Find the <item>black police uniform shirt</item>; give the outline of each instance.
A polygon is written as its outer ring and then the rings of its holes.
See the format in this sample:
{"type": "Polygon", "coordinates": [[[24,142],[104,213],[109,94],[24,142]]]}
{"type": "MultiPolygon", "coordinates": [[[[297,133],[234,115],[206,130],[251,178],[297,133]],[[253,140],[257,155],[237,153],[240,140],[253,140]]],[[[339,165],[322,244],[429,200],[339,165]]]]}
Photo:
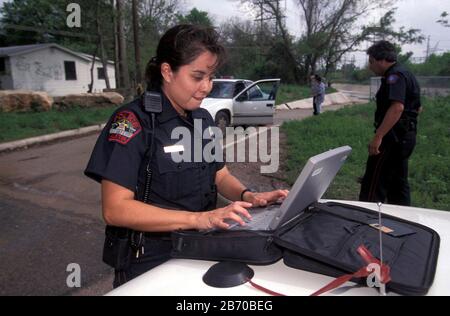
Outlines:
{"type": "MultiPolygon", "coordinates": [[[[170,153],[166,153],[166,149],[176,144],[180,141],[171,139],[172,131],[179,126],[188,128],[192,135],[198,131],[194,131],[193,120],[202,120],[202,132],[215,126],[214,122],[210,114],[204,109],[199,109],[189,112],[189,119],[182,118],[173,107],[168,99],[162,93],[162,113],[157,114],[154,134],[153,156],[151,160],[150,167],[153,173],[148,203],[156,206],[174,210],[203,211],[211,210],[215,208],[217,193],[215,182],[216,173],[226,165],[222,162],[206,162],[203,156],[201,162],[174,162],[170,153]]],[[[98,139],[87,167],[84,174],[100,183],[104,178],[134,192],[136,200],[139,193],[138,190],[143,190],[146,177],[147,162],[145,162],[145,153],[150,147],[152,129],[150,115],[144,111],[141,99],[139,99],[122,107],[115,112],[102,132],[98,139]]],[[[212,140],[204,139],[202,143],[203,148],[212,140]]],[[[192,146],[192,158],[194,158],[194,151],[192,146]]]]}
{"type": "Polygon", "coordinates": [[[375,127],[377,128],[381,125],[388,110],[394,101],[398,101],[404,105],[403,117],[408,116],[413,118],[417,118],[419,108],[421,107],[420,98],[420,86],[413,74],[400,65],[399,64],[395,64],[386,71],[384,76],[381,80],[381,86],[376,96],[377,104],[377,109],[375,115],[375,127]]]}

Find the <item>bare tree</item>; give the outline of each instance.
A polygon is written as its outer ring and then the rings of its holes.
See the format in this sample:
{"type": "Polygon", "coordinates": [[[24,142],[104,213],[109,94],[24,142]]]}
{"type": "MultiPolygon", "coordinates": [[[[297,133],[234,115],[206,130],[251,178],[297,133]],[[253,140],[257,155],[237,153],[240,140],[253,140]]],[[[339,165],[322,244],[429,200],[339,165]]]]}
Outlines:
{"type": "Polygon", "coordinates": [[[105,50],[104,39],[100,25],[101,24],[100,20],[99,11],[99,4],[100,0],[97,0],[96,11],[96,26],[98,38],[98,44],[100,51],[100,55],[102,63],[104,74],[106,87],[109,91],[111,89],[110,80],[109,82],[108,66],[108,62],[107,55],[105,50]]]}
{"type": "Polygon", "coordinates": [[[116,0],[117,10],[117,21],[119,52],[119,56],[120,74],[122,86],[121,87],[128,91],[130,88],[130,84],[129,71],[127,59],[127,48],[124,31],[124,9],[123,0],[116,0]]]}
{"type": "Polygon", "coordinates": [[[118,31],[117,20],[117,16],[115,0],[110,0],[110,4],[113,12],[112,17],[113,32],[112,32],[114,39],[113,38],[114,48],[114,53],[115,71],[116,87],[118,88],[122,86],[122,83],[120,73],[120,64],[119,49],[118,36],[117,29],[118,31]]]}
{"type": "Polygon", "coordinates": [[[98,42],[97,41],[96,49],[92,57],[92,62],[90,70],[90,75],[91,81],[88,85],[88,89],[87,93],[91,93],[93,92],[94,82],[94,70],[96,62],[99,46],[98,42]]]}
{"type": "Polygon", "coordinates": [[[302,39],[303,46],[306,51],[304,59],[304,76],[309,77],[309,75],[315,72],[318,62],[321,58],[325,59],[326,68],[328,69],[346,53],[352,50],[363,41],[366,35],[356,30],[357,23],[359,19],[380,8],[388,8],[393,4],[394,0],[296,0],[301,9],[306,31],[302,39]]]}
{"type": "Polygon", "coordinates": [[[146,27],[151,29],[151,31],[158,33],[164,32],[167,28],[173,24],[176,18],[176,13],[180,10],[181,0],[141,0],[140,7],[139,5],[141,20],[146,27]]]}
{"type": "Polygon", "coordinates": [[[394,16],[396,10],[393,6],[397,0],[297,0],[302,12],[307,30],[302,40],[307,52],[305,56],[305,77],[314,72],[320,60],[324,63],[325,75],[348,53],[356,50],[364,41],[380,39],[388,39],[401,44],[417,42],[422,42],[424,38],[417,29],[406,30],[403,26],[398,30],[394,30],[393,25],[395,21],[394,16]],[[371,13],[379,10],[385,11],[385,15],[375,24],[362,23],[363,19],[368,17],[371,13]]]}
{"type": "Polygon", "coordinates": [[[283,6],[280,6],[280,1],[268,0],[241,0],[240,2],[251,7],[257,12],[257,20],[260,24],[259,37],[258,41],[266,50],[275,45],[281,43],[285,51],[285,54],[291,67],[290,68],[296,81],[300,81],[300,78],[298,69],[300,65],[298,63],[293,45],[293,37],[290,35],[284,22],[285,18],[283,6]],[[275,25],[270,25],[263,21],[273,21],[275,25]]]}

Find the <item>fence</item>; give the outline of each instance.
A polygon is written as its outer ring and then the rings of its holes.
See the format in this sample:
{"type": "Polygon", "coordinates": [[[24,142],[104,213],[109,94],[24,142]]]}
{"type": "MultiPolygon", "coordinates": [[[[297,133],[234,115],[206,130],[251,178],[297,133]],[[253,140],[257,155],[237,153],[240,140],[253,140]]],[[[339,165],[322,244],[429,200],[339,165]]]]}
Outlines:
{"type": "MultiPolygon", "coordinates": [[[[450,96],[450,77],[438,76],[429,76],[427,77],[416,77],[419,82],[420,86],[421,86],[422,96],[432,97],[445,96],[450,96]]],[[[370,83],[370,98],[371,100],[375,99],[376,94],[379,89],[381,85],[381,77],[372,77],[370,83]]]]}

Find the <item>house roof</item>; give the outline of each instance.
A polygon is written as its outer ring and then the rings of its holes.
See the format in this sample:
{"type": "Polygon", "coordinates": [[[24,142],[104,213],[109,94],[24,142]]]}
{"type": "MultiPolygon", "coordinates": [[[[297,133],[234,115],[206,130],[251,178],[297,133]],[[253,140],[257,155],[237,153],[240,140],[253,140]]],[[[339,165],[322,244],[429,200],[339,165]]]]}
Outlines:
{"type": "MultiPolygon", "coordinates": [[[[81,53],[76,52],[54,43],[47,43],[49,44],[44,44],[24,45],[20,46],[0,47],[0,57],[8,57],[20,55],[29,53],[40,50],[51,48],[55,48],[77,57],[86,61],[91,62],[93,58],[93,56],[87,54],[81,53]]],[[[108,63],[113,64],[113,61],[108,61],[108,63]]],[[[97,61],[100,61],[100,58],[96,58],[97,61]]]]}

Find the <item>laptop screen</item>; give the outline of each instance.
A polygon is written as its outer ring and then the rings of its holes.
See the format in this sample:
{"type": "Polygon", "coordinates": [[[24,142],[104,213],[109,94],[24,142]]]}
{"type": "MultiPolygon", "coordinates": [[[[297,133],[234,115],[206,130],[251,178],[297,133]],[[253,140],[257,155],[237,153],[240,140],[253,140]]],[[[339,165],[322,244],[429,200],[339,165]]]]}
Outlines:
{"type": "Polygon", "coordinates": [[[280,226],[286,224],[301,214],[301,212],[321,198],[328,188],[339,170],[347,159],[353,149],[349,145],[332,150],[328,151],[310,158],[297,179],[288,196],[280,208],[277,215],[272,221],[269,228],[273,231],[280,226]]]}

